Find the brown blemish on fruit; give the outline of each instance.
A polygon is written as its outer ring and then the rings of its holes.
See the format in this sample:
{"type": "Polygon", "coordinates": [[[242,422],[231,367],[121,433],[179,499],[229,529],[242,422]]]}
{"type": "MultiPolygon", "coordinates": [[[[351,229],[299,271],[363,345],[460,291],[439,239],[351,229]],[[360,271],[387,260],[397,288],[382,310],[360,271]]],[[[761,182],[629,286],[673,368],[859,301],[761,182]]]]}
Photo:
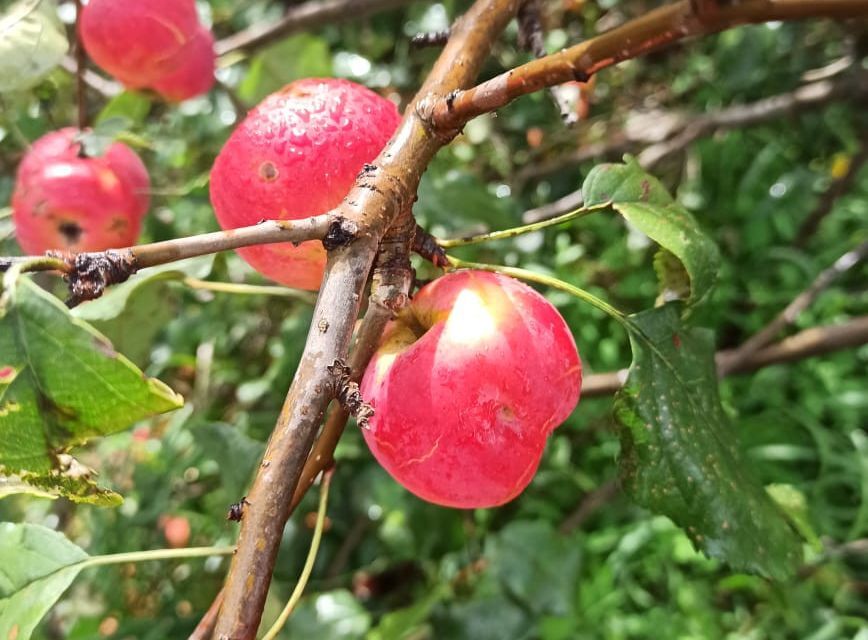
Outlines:
{"type": "Polygon", "coordinates": [[[125,218],[118,216],[112,218],[111,223],[108,228],[108,231],[118,233],[123,231],[128,227],[128,222],[125,218]]]}
{"type": "Polygon", "coordinates": [[[80,241],[83,230],[77,223],[69,221],[63,221],[58,227],[58,231],[62,235],[65,242],[69,245],[74,245],[80,241]]]}
{"type": "Polygon", "coordinates": [[[258,172],[261,179],[266,182],[272,182],[278,178],[279,172],[275,164],[267,160],[260,165],[258,172]]]}

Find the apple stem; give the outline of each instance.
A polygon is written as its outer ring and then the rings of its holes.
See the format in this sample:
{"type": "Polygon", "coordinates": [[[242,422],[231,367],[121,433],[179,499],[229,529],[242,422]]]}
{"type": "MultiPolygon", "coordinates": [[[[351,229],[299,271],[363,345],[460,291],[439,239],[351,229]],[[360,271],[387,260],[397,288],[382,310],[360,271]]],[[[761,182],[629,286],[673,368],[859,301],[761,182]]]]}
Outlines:
{"type": "Polygon", "coordinates": [[[520,226],[488,233],[458,238],[441,240],[436,241],[441,247],[446,249],[475,244],[496,240],[506,239],[565,223],[591,214],[597,211],[610,208],[611,203],[608,202],[586,207],[581,207],[556,217],[520,226]]]}

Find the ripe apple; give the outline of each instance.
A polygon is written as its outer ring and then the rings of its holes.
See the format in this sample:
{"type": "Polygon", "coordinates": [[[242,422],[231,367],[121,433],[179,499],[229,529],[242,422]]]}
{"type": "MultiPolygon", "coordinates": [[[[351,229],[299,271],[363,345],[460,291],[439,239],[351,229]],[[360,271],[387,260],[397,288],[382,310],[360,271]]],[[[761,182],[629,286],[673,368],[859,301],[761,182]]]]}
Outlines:
{"type": "Polygon", "coordinates": [[[170,548],[183,548],[187,546],[189,542],[191,534],[191,529],[189,521],[185,516],[176,516],[164,514],[160,516],[158,524],[162,531],[167,543],[170,548]]]}
{"type": "Polygon", "coordinates": [[[80,36],[86,51],[96,64],[130,88],[143,88],[175,71],[184,60],[178,55],[199,30],[199,23],[194,0],[90,0],[83,10],[80,22],[80,36]]]}
{"type": "Polygon", "coordinates": [[[561,315],[543,296],[517,280],[496,273],[458,270],[423,287],[386,330],[379,347],[362,378],[361,393],[376,411],[363,435],[376,460],[405,488],[429,502],[459,508],[495,507],[516,497],[535,475],[548,435],[569,416],[578,401],[581,384],[581,363],[573,337],[561,315]]]}
{"type": "MultiPolygon", "coordinates": [[[[225,230],[250,225],[264,219],[300,219],[323,213],[339,204],[365,163],[374,159],[396,129],[400,119],[395,104],[362,86],[345,80],[326,78],[295,81],[262,101],[234,131],[216,159],[211,174],[210,188],[211,200],[219,223],[225,230]]],[[[318,289],[322,278],[326,255],[320,241],[309,241],[298,246],[284,243],[242,248],[237,252],[255,269],[267,277],[290,286],[312,290],[318,289]]]]}
{"type": "Polygon", "coordinates": [[[167,101],[179,102],[208,92],[214,84],[215,59],[214,44],[214,38],[209,29],[200,28],[192,39],[188,41],[179,54],[182,63],[172,72],[157,80],[152,83],[152,88],[161,94],[167,101]]]}
{"type": "Polygon", "coordinates": [[[77,129],[65,128],[48,134],[36,141],[20,163],[12,199],[13,217],[18,243],[25,252],[37,254],[52,249],[75,251],[99,251],[132,245],[138,237],[142,219],[149,206],[149,177],[141,160],[130,148],[119,142],[112,143],[102,157],[81,157],[81,144],[76,141],[77,129]]]}

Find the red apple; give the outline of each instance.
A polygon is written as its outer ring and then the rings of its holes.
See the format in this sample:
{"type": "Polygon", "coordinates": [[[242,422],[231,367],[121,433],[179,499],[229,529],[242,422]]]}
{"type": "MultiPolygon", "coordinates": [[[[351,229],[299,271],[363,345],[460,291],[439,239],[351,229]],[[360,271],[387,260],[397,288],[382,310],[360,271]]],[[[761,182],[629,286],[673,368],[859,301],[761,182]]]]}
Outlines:
{"type": "Polygon", "coordinates": [[[187,546],[189,542],[191,534],[191,529],[189,521],[185,516],[174,516],[165,514],[160,516],[158,524],[162,530],[167,543],[170,548],[182,548],[187,546]]]}
{"type": "Polygon", "coordinates": [[[150,183],[146,169],[137,155],[126,145],[115,141],[101,157],[80,157],[81,145],[76,141],[77,129],[66,128],[45,135],[34,143],[20,164],[12,199],[13,219],[19,244],[25,252],[37,254],[52,249],[76,251],[98,251],[132,245],[138,237],[142,219],[148,208],[150,183]]]}
{"type": "MultiPolygon", "coordinates": [[[[396,129],[400,118],[393,103],[362,86],[345,80],[329,78],[296,80],[260,103],[235,130],[216,159],[211,174],[211,200],[219,223],[225,230],[250,225],[264,219],[299,219],[323,213],[339,204],[365,163],[374,159],[396,129]]],[[[237,252],[255,269],[267,277],[290,286],[313,290],[317,289],[322,278],[326,255],[320,241],[310,241],[297,246],[287,243],[242,248],[237,252]]]]}
{"type": "Polygon", "coordinates": [[[90,0],[83,10],[80,22],[80,36],[86,51],[96,64],[130,88],[146,87],[172,73],[182,65],[184,58],[178,55],[199,31],[199,23],[194,0],[90,0]]]}
{"type": "Polygon", "coordinates": [[[376,411],[363,435],[377,461],[403,486],[421,498],[440,505],[462,508],[492,507],[515,498],[534,477],[549,433],[566,419],[578,402],[581,384],[581,363],[572,335],[560,314],[543,296],[521,282],[499,274],[477,271],[459,271],[445,276],[422,288],[403,312],[387,328],[379,348],[366,370],[361,386],[362,395],[376,411]]]}
{"type": "Polygon", "coordinates": [[[215,59],[213,34],[208,30],[201,27],[195,36],[184,47],[179,54],[182,61],[175,71],[153,82],[151,87],[161,94],[166,100],[178,102],[209,92],[214,83],[215,59]]]}

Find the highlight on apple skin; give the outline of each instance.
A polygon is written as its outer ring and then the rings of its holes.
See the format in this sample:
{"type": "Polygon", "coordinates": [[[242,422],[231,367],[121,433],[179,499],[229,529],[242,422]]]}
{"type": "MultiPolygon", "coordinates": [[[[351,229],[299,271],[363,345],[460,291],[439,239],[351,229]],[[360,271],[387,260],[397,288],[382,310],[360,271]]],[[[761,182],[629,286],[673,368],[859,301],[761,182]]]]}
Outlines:
{"type": "Polygon", "coordinates": [[[457,271],[440,278],[422,288],[388,328],[361,381],[362,396],[376,411],[363,435],[375,458],[401,485],[419,497],[440,505],[459,508],[493,507],[507,502],[519,495],[534,477],[549,434],[568,417],[578,402],[581,385],[581,361],[573,338],[562,316],[542,295],[519,281],[500,274],[478,271],[457,271]]]}
{"type": "Polygon", "coordinates": [[[95,251],[128,246],[135,243],[140,233],[141,221],[148,209],[150,182],[147,170],[138,156],[127,146],[118,142],[112,143],[104,155],[97,157],[81,157],[81,144],[76,139],[78,132],[76,128],[66,128],[47,134],[35,142],[20,163],[12,199],[13,218],[17,240],[23,251],[37,255],[48,250],[95,251]]]}
{"type": "MultiPolygon", "coordinates": [[[[323,213],[337,206],[349,190],[365,163],[374,160],[397,127],[400,117],[393,103],[361,85],[341,79],[313,78],[293,82],[263,100],[234,131],[216,159],[211,174],[210,187],[211,201],[218,221],[225,230],[254,224],[263,219],[300,219],[323,213]]],[[[297,288],[315,290],[319,288],[327,255],[320,241],[309,241],[296,246],[288,242],[243,248],[237,252],[256,270],[272,280],[297,288]]]]}

